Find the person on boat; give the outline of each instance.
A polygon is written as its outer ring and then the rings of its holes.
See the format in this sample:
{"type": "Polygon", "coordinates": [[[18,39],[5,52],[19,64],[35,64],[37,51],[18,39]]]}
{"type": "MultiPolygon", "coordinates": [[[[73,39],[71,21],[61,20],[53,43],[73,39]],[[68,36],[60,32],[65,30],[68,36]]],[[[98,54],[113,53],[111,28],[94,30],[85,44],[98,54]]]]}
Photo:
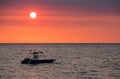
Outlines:
{"type": "Polygon", "coordinates": [[[35,49],[33,53],[33,58],[31,59],[35,60],[39,59],[39,54],[40,52],[40,55],[47,56],[42,52],[41,51],[39,52],[38,53],[35,49]]]}
{"type": "Polygon", "coordinates": [[[36,60],[40,57],[39,56],[38,54],[39,52],[38,53],[35,49],[33,53],[33,58],[31,59],[36,60]]]}
{"type": "Polygon", "coordinates": [[[33,58],[36,59],[40,58],[39,57],[38,52],[34,52],[33,54],[33,58]]]}

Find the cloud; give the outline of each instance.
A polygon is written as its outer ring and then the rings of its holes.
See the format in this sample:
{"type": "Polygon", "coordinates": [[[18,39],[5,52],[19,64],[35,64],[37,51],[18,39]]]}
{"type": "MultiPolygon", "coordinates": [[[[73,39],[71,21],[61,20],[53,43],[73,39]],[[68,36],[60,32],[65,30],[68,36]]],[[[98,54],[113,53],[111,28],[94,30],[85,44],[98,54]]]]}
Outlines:
{"type": "Polygon", "coordinates": [[[120,1],[118,0],[0,0],[0,5],[7,5],[5,6],[13,5],[17,6],[21,5],[21,8],[23,4],[23,6],[26,5],[52,5],[67,6],[78,6],[78,7],[82,6],[86,7],[85,6],[93,7],[97,6],[95,7],[120,7],[119,3],[120,5],[120,1]]]}
{"type": "Polygon", "coordinates": [[[108,14],[111,13],[116,14],[120,14],[120,7],[119,3],[120,5],[120,0],[0,0],[0,8],[13,8],[11,9],[15,8],[20,9],[18,8],[22,9],[34,7],[41,8],[43,5],[45,9],[45,7],[50,8],[51,5],[52,7],[52,9],[59,10],[57,9],[70,10],[74,10],[78,11],[82,9],[85,10],[87,10],[95,12],[95,11],[101,13],[101,12],[105,13],[103,12],[108,12],[108,14]]]}

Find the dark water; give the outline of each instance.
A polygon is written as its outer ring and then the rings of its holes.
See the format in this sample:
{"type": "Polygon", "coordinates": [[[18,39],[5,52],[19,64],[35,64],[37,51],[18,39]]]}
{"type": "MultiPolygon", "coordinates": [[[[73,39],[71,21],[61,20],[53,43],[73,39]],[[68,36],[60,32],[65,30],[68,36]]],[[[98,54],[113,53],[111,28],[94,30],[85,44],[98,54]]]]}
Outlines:
{"type": "MultiPolygon", "coordinates": [[[[120,44],[0,44],[0,79],[120,79],[120,44]],[[29,54],[29,49],[33,49],[42,50],[47,56],[46,58],[55,58],[56,60],[56,62],[52,64],[48,64],[30,65],[26,65],[20,64],[21,60],[28,56],[29,54]]],[[[44,58],[45,57],[42,57],[40,58],[44,58]]]]}

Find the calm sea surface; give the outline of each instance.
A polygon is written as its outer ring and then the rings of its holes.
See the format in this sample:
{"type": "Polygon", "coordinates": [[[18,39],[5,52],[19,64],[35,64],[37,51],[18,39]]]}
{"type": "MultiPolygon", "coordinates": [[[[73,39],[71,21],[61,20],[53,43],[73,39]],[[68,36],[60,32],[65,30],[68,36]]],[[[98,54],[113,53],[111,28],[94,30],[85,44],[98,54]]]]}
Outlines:
{"type": "Polygon", "coordinates": [[[0,44],[0,79],[120,79],[120,44],[0,44]],[[48,57],[39,57],[42,59],[54,58],[57,60],[53,63],[51,64],[47,64],[29,65],[21,64],[21,62],[25,57],[29,57],[30,55],[29,51],[30,49],[34,50],[40,50],[44,52],[47,56],[48,57]]]}

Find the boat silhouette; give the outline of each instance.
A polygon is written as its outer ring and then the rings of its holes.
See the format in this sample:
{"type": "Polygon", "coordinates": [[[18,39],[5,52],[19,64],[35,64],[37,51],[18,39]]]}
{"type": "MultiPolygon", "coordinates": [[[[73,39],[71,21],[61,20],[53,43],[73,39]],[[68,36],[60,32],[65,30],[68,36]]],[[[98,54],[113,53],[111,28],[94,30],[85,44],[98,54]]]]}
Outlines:
{"type": "Polygon", "coordinates": [[[48,63],[52,63],[56,60],[54,59],[36,59],[26,58],[20,62],[22,63],[20,64],[37,64],[48,63]]]}

